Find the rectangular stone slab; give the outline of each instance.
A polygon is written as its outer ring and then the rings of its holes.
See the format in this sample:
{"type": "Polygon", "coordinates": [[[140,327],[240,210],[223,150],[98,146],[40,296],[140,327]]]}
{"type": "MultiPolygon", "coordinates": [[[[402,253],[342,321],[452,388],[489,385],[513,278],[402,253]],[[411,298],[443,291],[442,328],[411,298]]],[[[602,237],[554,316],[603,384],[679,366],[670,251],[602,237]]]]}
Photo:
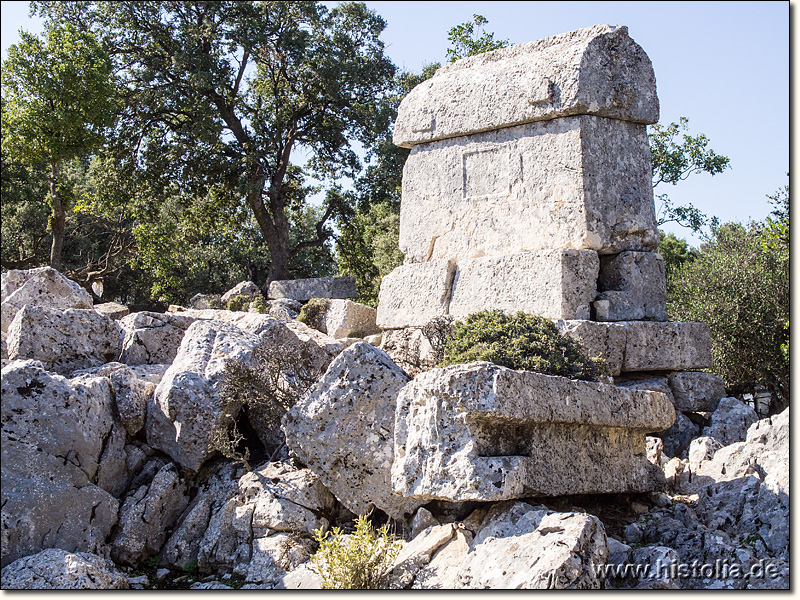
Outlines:
{"type": "Polygon", "coordinates": [[[431,261],[423,264],[407,264],[396,268],[382,279],[380,290],[376,322],[381,329],[389,329],[422,326],[435,317],[447,314],[452,290],[452,284],[456,266],[454,261],[431,261]]]}
{"type": "Polygon", "coordinates": [[[498,309],[509,312],[522,311],[553,319],[588,319],[590,314],[590,304],[596,294],[596,282],[599,264],[597,254],[590,250],[549,250],[521,253],[507,256],[463,259],[458,262],[448,314],[458,319],[485,309],[498,309]]]}
{"type": "Polygon", "coordinates": [[[288,298],[303,302],[315,298],[324,298],[347,299],[357,297],[356,281],[354,277],[323,277],[292,280],[278,280],[271,282],[268,291],[268,299],[288,298]]]}
{"type": "Polygon", "coordinates": [[[659,371],[678,371],[712,368],[710,329],[707,324],[687,322],[649,322],[639,321],[605,322],[566,320],[555,322],[560,330],[577,341],[589,356],[598,356],[604,359],[615,377],[623,372],[659,371]]]}
{"type": "Polygon", "coordinates": [[[400,104],[393,136],[395,145],[409,147],[424,142],[568,115],[590,114],[647,124],[658,122],[659,108],[654,71],[650,60],[642,48],[630,38],[626,26],[597,25],[574,31],[465,58],[441,67],[434,76],[414,88],[400,104]]]}
{"type": "Polygon", "coordinates": [[[409,262],[506,255],[524,251],[560,248],[590,249],[602,254],[615,254],[626,250],[655,251],[659,240],[653,200],[651,162],[646,126],[599,117],[575,116],[540,122],[414,146],[404,168],[400,226],[400,247],[409,262]]]}
{"type": "Polygon", "coordinates": [[[629,321],[636,320],[667,321],[667,293],[664,261],[659,253],[626,251],[619,254],[601,257],[598,281],[598,296],[594,303],[596,321],[629,321]]]}
{"type": "Polygon", "coordinates": [[[395,424],[395,456],[392,468],[392,489],[404,496],[425,499],[496,501],[531,496],[652,491],[664,488],[663,473],[646,459],[645,433],[670,427],[676,415],[669,397],[654,391],[624,389],[613,386],[509,369],[489,363],[474,363],[426,371],[407,384],[398,394],[395,424]]]}

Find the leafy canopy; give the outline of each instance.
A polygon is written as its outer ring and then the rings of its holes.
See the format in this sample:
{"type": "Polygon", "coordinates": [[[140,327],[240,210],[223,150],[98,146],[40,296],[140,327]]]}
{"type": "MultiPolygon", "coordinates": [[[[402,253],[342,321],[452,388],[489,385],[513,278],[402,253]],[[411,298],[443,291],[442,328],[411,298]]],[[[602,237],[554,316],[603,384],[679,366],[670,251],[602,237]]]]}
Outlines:
{"type": "Polygon", "coordinates": [[[448,39],[451,45],[447,51],[447,57],[451,63],[468,56],[473,56],[481,53],[506,47],[510,44],[508,40],[496,40],[493,33],[483,31],[483,27],[489,22],[483,15],[474,14],[472,20],[455,26],[448,31],[448,39]]]}

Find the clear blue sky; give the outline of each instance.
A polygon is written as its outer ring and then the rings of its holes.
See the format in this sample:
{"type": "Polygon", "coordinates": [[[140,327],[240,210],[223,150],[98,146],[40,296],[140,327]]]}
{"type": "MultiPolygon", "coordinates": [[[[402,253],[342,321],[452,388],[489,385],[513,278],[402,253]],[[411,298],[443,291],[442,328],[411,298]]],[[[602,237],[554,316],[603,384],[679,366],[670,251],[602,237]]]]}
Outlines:
{"type": "MultiPolygon", "coordinates": [[[[501,2],[372,1],[365,3],[388,21],[384,36],[389,55],[399,67],[414,71],[431,62],[444,62],[448,45],[447,32],[453,26],[471,19],[474,13],[488,18],[487,30],[514,45],[600,23],[628,26],[631,37],[645,49],[655,68],[663,124],[688,116],[692,133],[706,133],[714,150],[731,158],[731,168],[718,176],[696,175],[681,184],[664,188],[676,204],[691,203],[708,214],[717,216],[724,222],[764,218],[771,211],[765,196],[788,183],[789,157],[789,1],[755,2],[501,2]]],[[[2,49],[4,58],[8,46],[17,41],[18,28],[40,32],[41,22],[29,18],[27,2],[2,2],[2,49]]],[[[666,229],[699,244],[687,230],[667,225],[666,229]]]]}

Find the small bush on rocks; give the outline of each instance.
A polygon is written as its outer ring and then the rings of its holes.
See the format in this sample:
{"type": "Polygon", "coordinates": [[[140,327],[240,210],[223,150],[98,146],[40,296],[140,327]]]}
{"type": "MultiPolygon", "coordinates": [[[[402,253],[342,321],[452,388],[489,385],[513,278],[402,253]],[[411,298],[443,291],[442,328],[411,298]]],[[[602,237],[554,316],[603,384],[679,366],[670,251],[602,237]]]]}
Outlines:
{"type": "Polygon", "coordinates": [[[227,300],[227,310],[232,311],[240,311],[245,310],[245,307],[249,305],[250,297],[245,295],[237,295],[227,300]]]}
{"type": "Polygon", "coordinates": [[[266,314],[268,311],[268,306],[266,301],[263,296],[256,296],[252,301],[250,307],[257,313],[262,314],[266,314]]]}
{"type": "Polygon", "coordinates": [[[375,531],[366,516],[358,516],[354,533],[346,536],[340,528],[334,527],[331,532],[314,531],[315,539],[320,545],[318,550],[311,558],[311,569],[321,577],[323,589],[382,589],[386,587],[389,571],[402,545],[389,532],[388,524],[375,531]]]}
{"type": "Polygon", "coordinates": [[[561,334],[553,322],[548,319],[522,312],[511,315],[498,310],[477,312],[469,316],[465,322],[455,322],[444,346],[442,365],[460,364],[481,361],[487,361],[516,370],[525,370],[583,380],[596,381],[603,375],[607,374],[607,368],[601,359],[588,357],[578,348],[573,340],[561,334]]]}
{"type": "Polygon", "coordinates": [[[315,329],[320,330],[324,316],[330,304],[330,300],[323,298],[311,298],[302,308],[297,320],[315,329]]]}

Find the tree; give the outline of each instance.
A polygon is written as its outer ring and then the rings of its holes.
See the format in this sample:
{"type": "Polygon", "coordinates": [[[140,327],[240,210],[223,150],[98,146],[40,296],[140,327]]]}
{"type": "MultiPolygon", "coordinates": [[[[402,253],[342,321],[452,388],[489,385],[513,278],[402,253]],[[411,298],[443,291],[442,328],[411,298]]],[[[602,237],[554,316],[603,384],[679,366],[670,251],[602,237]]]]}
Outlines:
{"type": "MultiPolygon", "coordinates": [[[[66,161],[89,154],[103,142],[106,131],[114,122],[115,106],[113,98],[115,89],[111,60],[94,36],[69,24],[49,24],[43,40],[22,30],[20,43],[11,46],[2,68],[2,122],[4,163],[6,158],[33,167],[40,164],[47,164],[50,212],[49,225],[52,236],[49,265],[61,270],[66,214],[60,191],[62,166],[66,161]]],[[[26,262],[26,257],[20,256],[20,262],[26,262]]]]}
{"type": "Polygon", "coordinates": [[[350,143],[353,138],[367,144],[386,124],[374,110],[374,100],[386,91],[395,69],[384,53],[379,36],[386,23],[361,3],[345,3],[331,10],[316,2],[217,2],[157,2],[35,3],[38,10],[54,19],[80,24],[99,33],[122,70],[128,107],[122,127],[129,135],[131,150],[150,178],[153,190],[180,181],[184,198],[205,204],[210,215],[218,215],[235,205],[253,217],[270,259],[264,290],[271,280],[289,278],[291,260],[308,247],[323,247],[332,234],[326,224],[340,207],[327,205],[308,238],[292,242],[289,206],[297,200],[290,179],[292,152],[300,147],[310,152],[309,170],[320,179],[354,175],[360,165],[350,143]]]}
{"type": "MultiPolygon", "coordinates": [[[[688,118],[682,116],[678,123],[672,123],[667,126],[657,124],[650,126],[649,136],[653,173],[653,189],[662,183],[675,185],[693,174],[704,172],[714,175],[720,173],[730,166],[730,158],[718,154],[708,146],[709,142],[708,137],[701,133],[696,136],[688,135],[688,118]],[[675,138],[680,134],[682,135],[680,142],[675,138]]],[[[661,203],[658,213],[657,222],[659,226],[669,222],[675,222],[697,233],[710,222],[707,216],[691,204],[687,206],[674,206],[667,194],[656,194],[661,203]]]]}
{"type": "Polygon", "coordinates": [[[508,40],[494,40],[494,34],[482,30],[488,21],[484,16],[475,14],[472,21],[468,21],[451,28],[448,33],[448,39],[451,45],[447,51],[447,57],[451,63],[464,57],[477,55],[481,53],[506,47],[510,44],[508,40]]]}
{"type": "Polygon", "coordinates": [[[673,271],[682,266],[696,259],[698,255],[698,251],[694,248],[690,247],[685,239],[680,239],[673,233],[666,234],[662,231],[659,231],[660,237],[658,252],[664,259],[666,275],[668,279],[673,271]]]}
{"type": "Polygon", "coordinates": [[[669,313],[677,320],[707,322],[711,330],[714,371],[724,379],[729,393],[753,392],[758,385],[766,385],[777,399],[777,408],[787,405],[789,396],[788,324],[789,316],[789,246],[764,244],[769,232],[759,223],[753,223],[746,227],[734,222],[713,229],[713,238],[701,246],[697,258],[684,264],[673,271],[668,284],[670,290],[669,313]]]}

